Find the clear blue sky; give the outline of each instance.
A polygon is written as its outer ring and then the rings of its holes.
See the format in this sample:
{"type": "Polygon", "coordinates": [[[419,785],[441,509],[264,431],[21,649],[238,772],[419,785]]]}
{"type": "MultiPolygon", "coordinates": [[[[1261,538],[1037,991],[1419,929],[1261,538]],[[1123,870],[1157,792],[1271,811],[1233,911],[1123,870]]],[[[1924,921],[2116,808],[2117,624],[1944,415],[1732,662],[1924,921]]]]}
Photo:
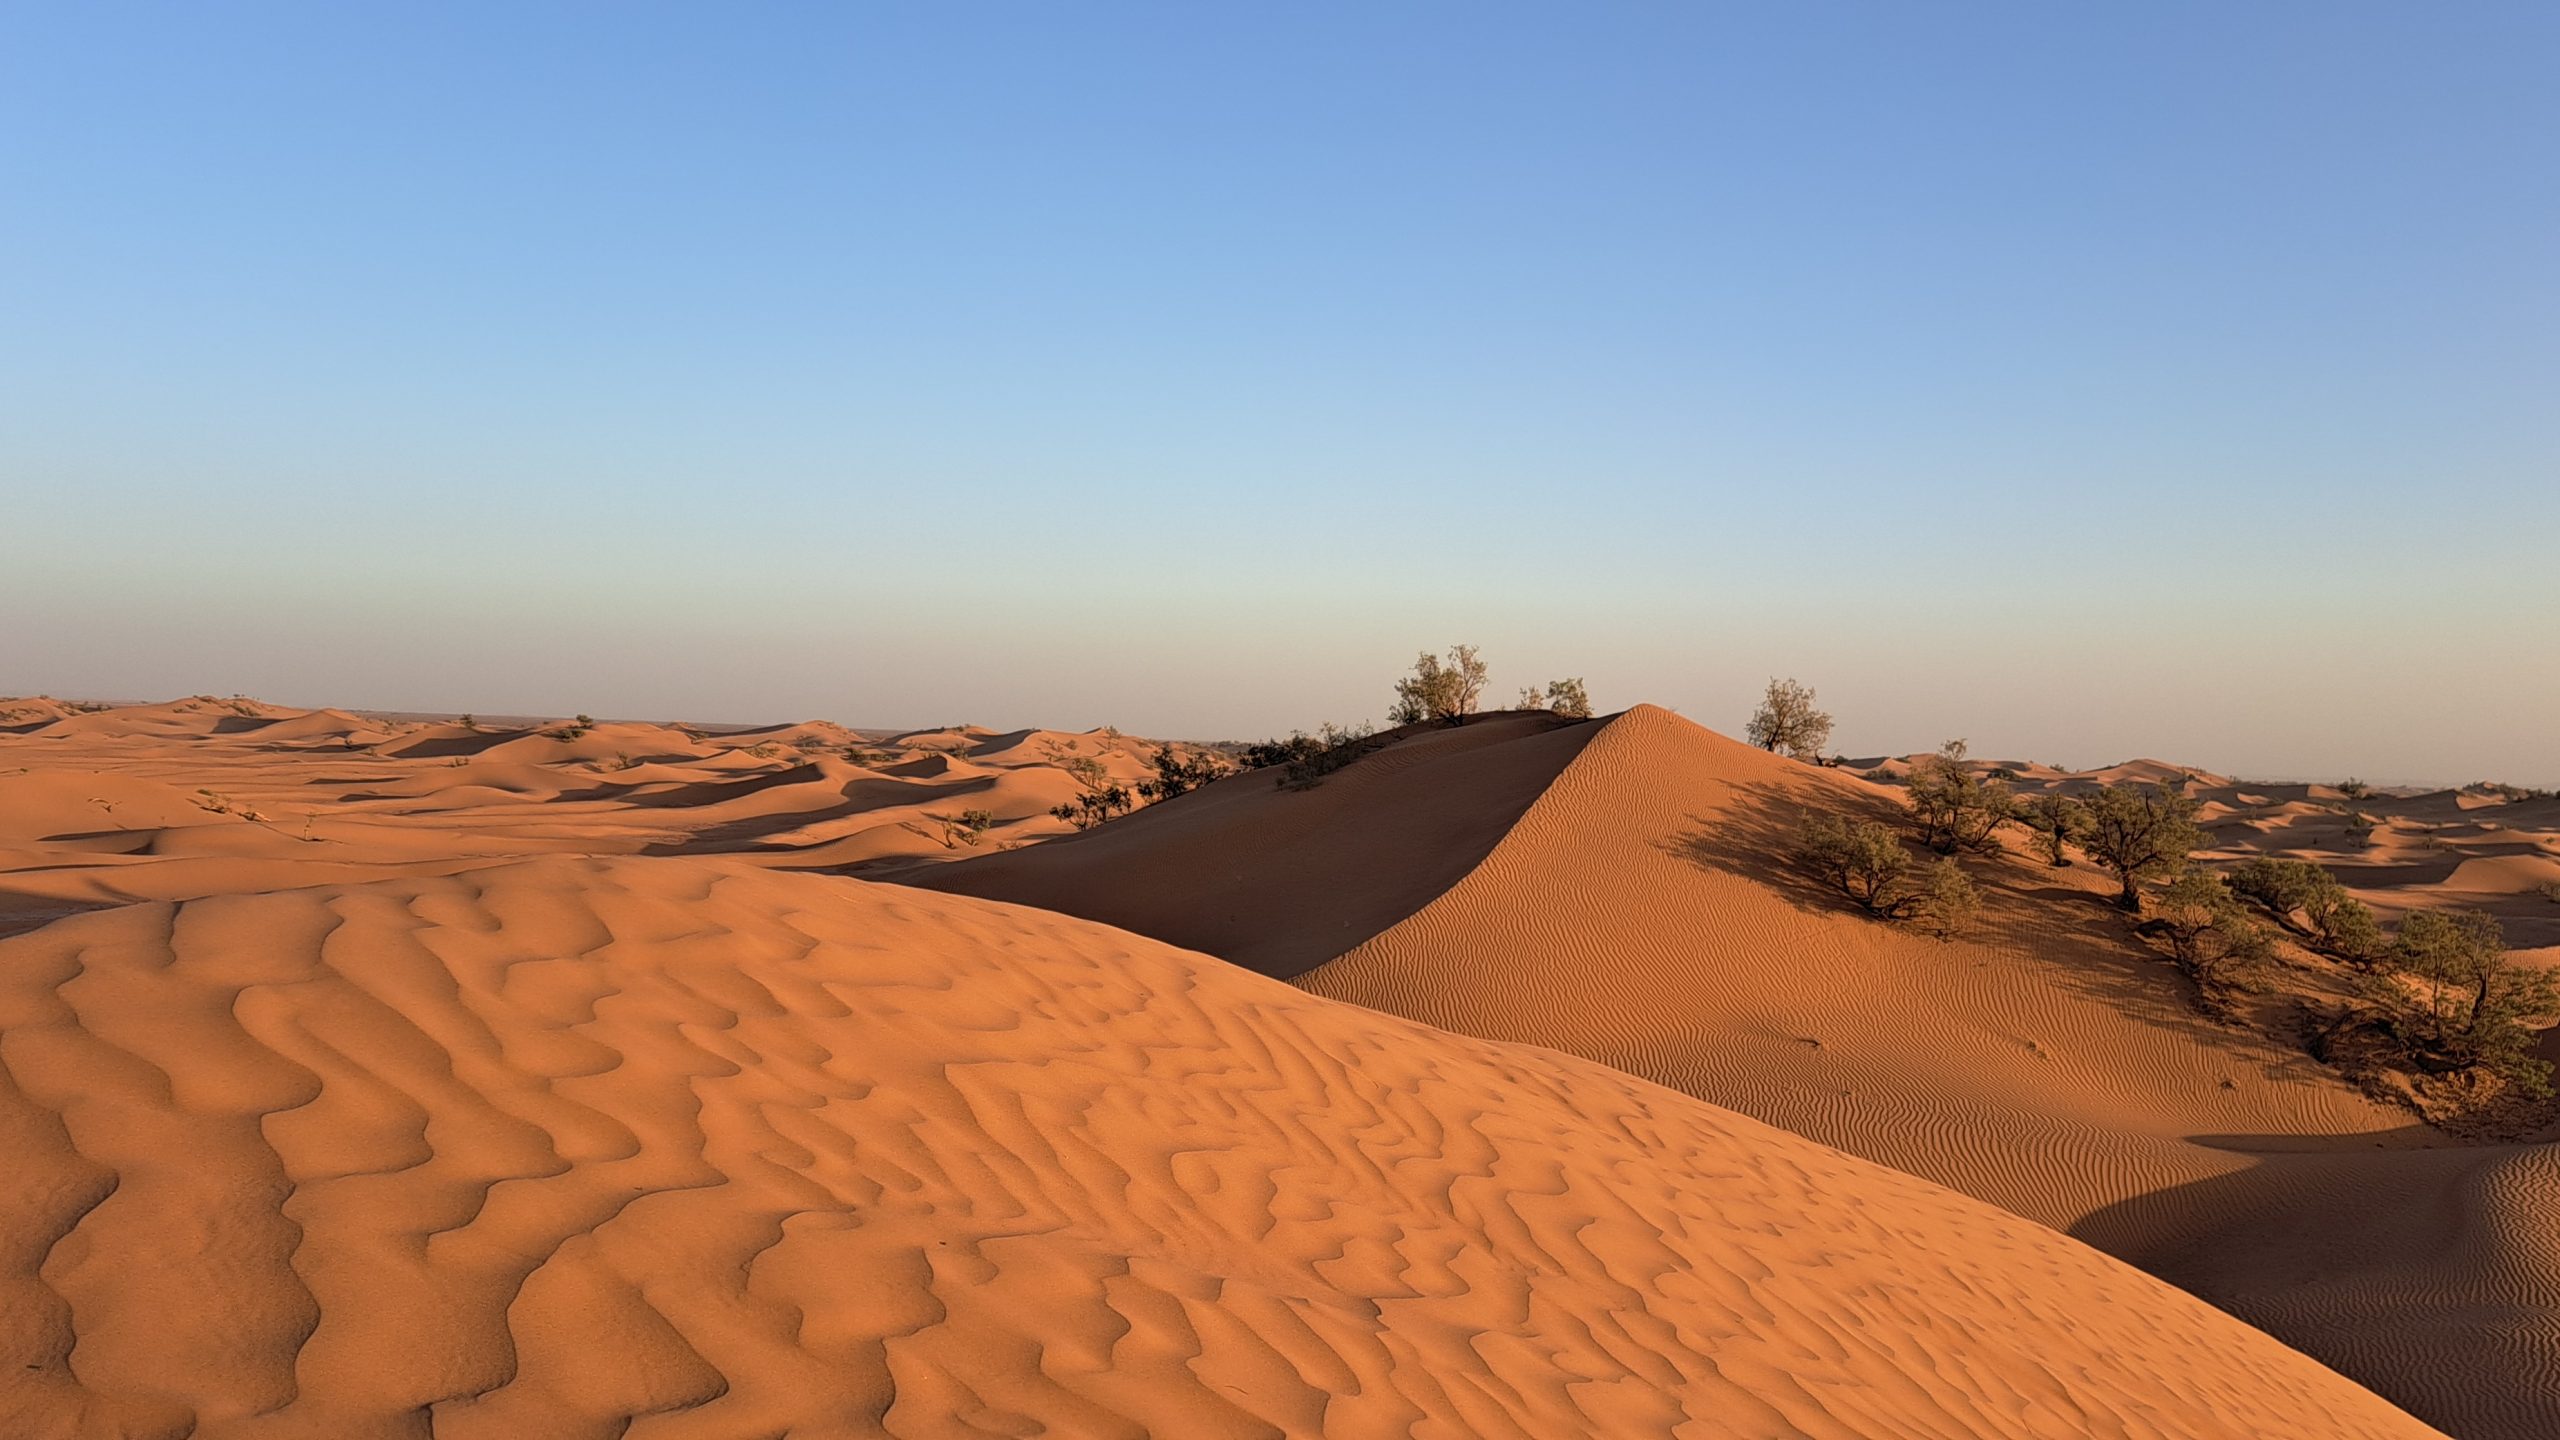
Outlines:
{"type": "Polygon", "coordinates": [[[297,703],[875,723],[985,721],[1232,736],[1381,713],[1390,676],[1424,645],[1481,644],[1500,688],[1580,672],[1604,707],[1651,699],[1733,731],[1772,672],[1816,684],[1855,754],[1971,737],[1976,753],[2101,764],[2143,753],[2244,772],[2560,782],[2560,5],[2316,3],[2082,5],[15,5],[0,13],[0,690],[134,696],[243,691],[297,703]]]}

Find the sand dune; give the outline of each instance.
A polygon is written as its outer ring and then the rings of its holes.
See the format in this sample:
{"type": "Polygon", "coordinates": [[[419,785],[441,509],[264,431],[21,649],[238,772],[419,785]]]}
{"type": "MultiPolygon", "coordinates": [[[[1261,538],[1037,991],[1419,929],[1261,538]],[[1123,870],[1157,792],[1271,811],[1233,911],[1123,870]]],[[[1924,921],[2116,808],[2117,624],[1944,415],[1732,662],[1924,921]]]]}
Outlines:
{"type": "Polygon", "coordinates": [[[838,1435],[2132,1437],[2417,1437],[2432,1433],[2363,1390],[2188,1296],[2003,1212],[1582,1061],[1443,1034],[1307,995],[1207,958],[1041,911],[707,860],[560,860],[465,875],[123,908],[0,942],[0,1115],[15,1198],[0,1214],[0,1306],[13,1354],[0,1372],[0,1432],[31,1435],[436,1437],[838,1435]]]}
{"type": "MultiPolygon", "coordinates": [[[[1075,792],[1071,758],[1134,781],[1155,743],[1116,734],[950,727],[877,740],[815,722],[726,734],[635,723],[470,728],[204,699],[90,712],[46,702],[0,740],[0,950],[11,1153],[30,1157],[9,1218],[12,1331],[47,1337],[0,1393],[0,1433],[216,1434],[556,1434],[722,1434],[1665,1434],[1686,1410],[1712,1435],[2423,1434],[2249,1330],[2105,1262],[2059,1230],[2178,1283],[2470,1440],[2560,1435],[2560,1285],[2545,1146],[2464,1146],[2348,1089],[2289,1043],[2202,1021],[2085,869],[1980,860],[1984,927],[1952,944],[1849,916],[1779,860],[1807,809],[1890,812],[1894,788],[1754,752],[1648,706],[1599,723],[1512,714],[1411,731],[1305,792],[1250,773],[1076,836],[1046,811],[1075,792]],[[966,808],[996,817],[974,843],[937,820],[966,808]],[[1159,941],[1295,978],[1309,997],[1159,941]]],[[[2560,843],[2529,825],[2543,801],[2415,796],[2352,858],[2322,788],[2215,783],[2202,791],[2222,854],[2317,853],[2386,911],[2447,899],[2523,914],[2560,843]]],[[[2019,770],[2021,789],[2089,781],[2019,770]]]]}
{"type": "Polygon", "coordinates": [[[1269,770],[1236,775],[1189,796],[1079,836],[903,877],[932,888],[999,898],[1118,925],[1285,978],[1334,957],[1426,904],[1479,862],[1595,730],[1541,714],[1499,717],[1460,729],[1427,729],[1306,792],[1282,791],[1269,770]]]}
{"type": "MultiPolygon", "coordinates": [[[[1472,1035],[1574,1052],[1990,1201],[2170,1272],[2180,1236],[2227,1221],[2331,1232],[2357,1211],[2418,1196],[2452,1228],[2431,1261],[2389,1249],[2333,1251],[2315,1274],[2275,1265],[2242,1284],[2177,1266],[2174,1274],[2465,1436],[2560,1435],[2560,1393],[2547,1383],[2560,1348],[2560,1268],[2548,1248],[2510,1243],[2526,1220],[2442,1199],[2504,1160],[2415,1125],[2407,1112],[2369,1101],[2289,1045],[2197,1019],[2174,973],[2135,942],[2105,902],[2112,887],[2083,866],[2059,872],[2021,857],[1974,867],[1987,915],[1975,936],[1950,944],[1862,919],[1801,883],[1781,860],[1800,816],[1813,809],[1888,815],[1896,793],[1845,772],[1785,762],[1645,706],[1597,727],[1469,873],[1375,937],[1298,978],[1308,990],[1472,1035]],[[2404,1325],[2470,1333],[2477,1342],[2459,1384],[2391,1334],[2404,1325]],[[2372,1188],[2297,1184],[2290,1169],[2353,1153],[2372,1188]]],[[[1171,805],[1139,826],[936,872],[926,883],[1093,913],[1127,895],[1180,894],[1164,877],[1231,867],[1273,882],[1202,908],[1253,914],[1253,944],[1270,949],[1290,925],[1317,949],[1349,908],[1289,876],[1380,818],[1348,802],[1357,765],[1309,796],[1266,798],[1274,808],[1339,791],[1344,808],[1307,835],[1251,826],[1225,837],[1171,805]],[[1115,874],[1106,841],[1133,853],[1115,874]]],[[[1126,908],[1103,917],[1154,934],[1149,915],[1126,908]]],[[[1220,935],[1195,929],[1192,943],[1220,954],[1220,935]]]]}

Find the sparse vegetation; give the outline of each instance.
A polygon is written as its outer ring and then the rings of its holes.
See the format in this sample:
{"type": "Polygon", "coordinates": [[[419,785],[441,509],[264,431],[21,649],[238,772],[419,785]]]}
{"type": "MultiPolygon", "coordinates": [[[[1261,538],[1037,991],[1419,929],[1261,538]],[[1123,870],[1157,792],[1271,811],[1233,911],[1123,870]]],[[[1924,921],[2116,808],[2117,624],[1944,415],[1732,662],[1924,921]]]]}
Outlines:
{"type": "Polygon", "coordinates": [[[2349,810],[2346,816],[2346,837],[2351,845],[2362,848],[2370,845],[2377,823],[2374,817],[2360,810],[2349,810]]]}
{"type": "Polygon", "coordinates": [[[2205,838],[2193,821],[2200,802],[2182,792],[2159,785],[2115,785],[2098,788],[2082,799],[2088,822],[2082,845],[2092,860],[2115,875],[2120,883],[2119,907],[2138,913],[2142,905],[2138,882],[2146,878],[2172,875],[2184,866],[2190,854],[2205,838]]]}
{"type": "Polygon", "coordinates": [[[1115,780],[1100,757],[1078,754],[1072,742],[1062,746],[1053,743],[1044,748],[1044,754],[1075,782],[1080,792],[1076,798],[1052,807],[1048,813],[1073,825],[1078,830],[1088,829],[1132,810],[1136,799],[1128,788],[1115,780]]]}
{"type": "Polygon", "coordinates": [[[1902,918],[1913,910],[1920,899],[1908,876],[1910,857],[1899,836],[1889,827],[1875,822],[1821,814],[1807,820],[1799,833],[1795,854],[1798,865],[1822,884],[1847,896],[1870,914],[1889,919],[1902,918]]]}
{"type": "Polygon", "coordinates": [[[929,813],[927,818],[936,824],[938,841],[948,850],[964,845],[974,846],[997,821],[993,812],[983,808],[972,808],[956,813],[929,813]]]}
{"type": "Polygon", "coordinates": [[[2546,881],[2537,887],[2537,892],[2546,900],[2556,904],[2560,904],[2560,881],[2546,881]]]}
{"type": "Polygon", "coordinates": [[[2339,782],[2335,787],[2341,795],[2351,800],[2362,800],[2370,797],[2373,789],[2360,779],[2350,777],[2339,782]]]}
{"type": "Polygon", "coordinates": [[[2231,890],[2263,906],[2280,925],[2304,938],[2312,947],[2335,958],[2361,965],[2371,965],[2381,958],[2385,940],[2370,908],[2354,897],[2325,869],[2310,862],[2261,856],[2253,858],[2233,871],[2228,880],[2231,890]]]}
{"type": "Polygon", "coordinates": [[[2550,1097],[2552,1066],[2533,1055],[2536,1034],[2526,1021],[2560,1012],[2560,989],[2551,972],[2514,962],[2495,918],[2475,911],[2418,910],[2407,916],[2388,952],[2393,973],[2376,977],[2372,991],[2413,1064],[2431,1074],[2487,1072],[2533,1098],[2550,1097]]]}
{"type": "Polygon", "coordinates": [[[1225,757],[1212,750],[1201,749],[1185,755],[1169,744],[1159,744],[1150,761],[1156,776],[1139,783],[1137,792],[1153,801],[1168,800],[1210,783],[1230,773],[1233,767],[1225,757]]]}
{"type": "Polygon", "coordinates": [[[2015,815],[2015,805],[2005,782],[1977,778],[1964,764],[1966,745],[1962,739],[1948,740],[1935,755],[1920,759],[1911,769],[1906,796],[1912,822],[1923,843],[1944,856],[1968,849],[1996,850],[1995,834],[2015,815]]]}
{"type": "Polygon", "coordinates": [[[1281,772],[1276,783],[1282,788],[1297,790],[1313,789],[1324,777],[1368,754],[1378,743],[1373,727],[1364,722],[1346,728],[1327,721],[1314,736],[1298,730],[1288,738],[1268,740],[1247,747],[1241,763],[1247,768],[1278,767],[1281,772]]]}
{"type": "Polygon", "coordinates": [[[477,732],[480,728],[475,714],[465,713],[458,717],[458,725],[466,731],[477,732]]]}
{"type": "Polygon", "coordinates": [[[2067,868],[2072,864],[2065,846],[2082,843],[2088,824],[2086,811],[2074,797],[2055,791],[2038,795],[2022,807],[2021,818],[2035,831],[2037,847],[2052,868],[2067,868]]]}
{"type": "Polygon", "coordinates": [[[1954,857],[1941,857],[1924,871],[1917,885],[1909,917],[1943,941],[1972,926],[1981,908],[1977,890],[1954,857]]]}
{"type": "Polygon", "coordinates": [[[1410,675],[1395,681],[1396,700],[1388,713],[1392,725],[1414,724],[1433,719],[1456,725],[1478,709],[1488,670],[1472,645],[1453,645],[1445,661],[1426,652],[1419,655],[1410,675]]]}
{"type": "Polygon", "coordinates": [[[1593,713],[1582,678],[1574,677],[1549,682],[1543,691],[1535,686],[1522,687],[1516,708],[1526,711],[1545,710],[1566,718],[1587,719],[1593,713]]]}
{"type": "Polygon", "coordinates": [[[2174,963],[2196,986],[2207,1009],[2220,1009],[2223,997],[2273,954],[2272,942],[2264,929],[2251,919],[2240,899],[2220,876],[2196,868],[2179,873],[2154,899],[2153,916],[2140,927],[2143,933],[2165,940],[2174,963]]]}
{"type": "Polygon", "coordinates": [[[1832,716],[1816,707],[1816,692],[1792,679],[1771,678],[1761,704],[1750,720],[1746,734],[1751,745],[1799,759],[1818,758],[1834,727],[1832,716]]]}

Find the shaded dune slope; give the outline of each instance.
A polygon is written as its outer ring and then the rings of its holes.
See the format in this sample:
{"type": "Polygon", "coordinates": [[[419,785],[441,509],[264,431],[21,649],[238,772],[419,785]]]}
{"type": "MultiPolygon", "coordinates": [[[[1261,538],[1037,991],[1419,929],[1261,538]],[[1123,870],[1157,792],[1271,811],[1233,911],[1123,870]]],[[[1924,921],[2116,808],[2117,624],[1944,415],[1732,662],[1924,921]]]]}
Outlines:
{"type": "Polygon", "coordinates": [[[532,861],[462,876],[124,908],[0,942],[0,1142],[14,1161],[0,1218],[0,1434],[162,1436],[1173,1436],[2294,1437],[2329,1440],[2433,1433],[2297,1353],[2088,1248],[1989,1207],[1570,1057],[1450,1036],[1305,994],[1202,957],[1053,914],[697,859],[532,861]]]}
{"type": "Polygon", "coordinates": [[[923,887],[1026,904],[1126,928],[1280,977],[1292,976],[1344,952],[1423,906],[1473,869],[1601,727],[1540,714],[1502,714],[1461,727],[1420,729],[1305,791],[1280,790],[1270,769],[1248,772],[1078,836],[894,877],[923,887]]]}

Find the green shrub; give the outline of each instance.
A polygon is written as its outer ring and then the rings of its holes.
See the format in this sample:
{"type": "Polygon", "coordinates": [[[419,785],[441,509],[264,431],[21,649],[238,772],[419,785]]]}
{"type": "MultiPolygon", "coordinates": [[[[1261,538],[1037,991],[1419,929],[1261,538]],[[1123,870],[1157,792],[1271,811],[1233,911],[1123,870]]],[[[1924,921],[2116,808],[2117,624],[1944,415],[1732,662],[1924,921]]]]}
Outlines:
{"type": "Polygon", "coordinates": [[[1936,755],[1923,758],[1912,766],[1906,797],[1913,825],[1925,845],[1945,856],[1967,849],[1996,849],[1995,832],[2015,816],[2015,803],[2004,781],[1980,779],[1964,766],[1965,742],[1960,739],[1947,741],[1936,755]]]}
{"type": "Polygon", "coordinates": [[[2120,883],[2119,906],[2138,913],[2142,904],[2137,882],[2146,877],[2174,875],[2205,838],[2193,821],[2200,802],[2176,790],[2158,785],[2117,785],[2098,788],[2082,799],[2088,821],[2083,846],[2092,860],[2115,875],[2120,883]]]}
{"type": "Polygon", "coordinates": [[[1847,896],[1867,912],[1888,919],[1900,918],[1915,909],[1920,899],[1907,874],[1911,856],[1891,828],[1874,822],[1823,815],[1807,819],[1799,833],[1794,855],[1799,866],[1822,884],[1847,896]]]}

